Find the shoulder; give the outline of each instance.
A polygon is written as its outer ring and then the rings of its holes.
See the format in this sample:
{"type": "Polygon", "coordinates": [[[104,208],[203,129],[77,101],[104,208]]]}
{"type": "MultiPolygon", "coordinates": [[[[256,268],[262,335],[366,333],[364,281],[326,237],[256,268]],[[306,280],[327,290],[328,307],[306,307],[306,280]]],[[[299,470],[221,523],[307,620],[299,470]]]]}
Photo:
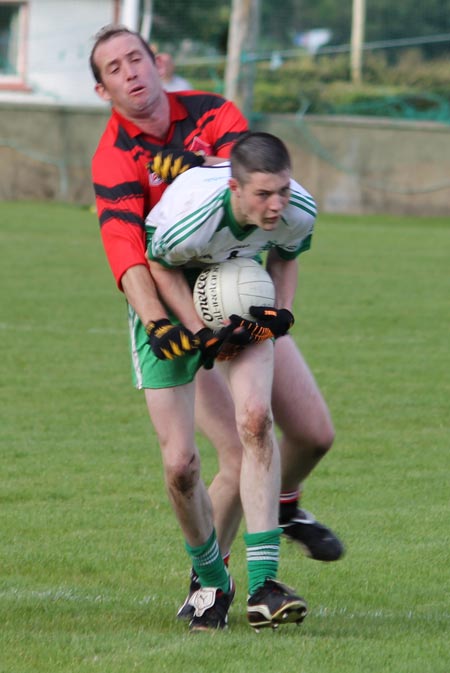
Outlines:
{"type": "Polygon", "coordinates": [[[317,208],[314,197],[301,185],[293,179],[291,179],[291,193],[289,201],[289,205],[295,210],[315,218],[317,215],[317,208]]]}
{"type": "Polygon", "coordinates": [[[151,210],[146,220],[154,226],[160,225],[163,218],[172,224],[187,217],[191,218],[203,217],[212,210],[216,212],[220,209],[223,199],[223,194],[227,191],[230,172],[229,163],[208,167],[204,166],[193,168],[180,175],[165,191],[160,200],[151,210]]]}
{"type": "Polygon", "coordinates": [[[117,130],[118,126],[116,121],[112,115],[108,120],[101,136],[98,143],[95,154],[104,149],[113,145],[114,144],[114,140],[117,136],[117,130]]]}
{"type": "Polygon", "coordinates": [[[177,98],[191,115],[197,118],[207,113],[211,113],[214,117],[221,113],[229,113],[233,111],[240,117],[244,118],[242,114],[234,103],[219,94],[209,92],[193,90],[176,92],[177,98]]]}
{"type": "MultiPolygon", "coordinates": [[[[166,204],[172,204],[173,208],[177,209],[177,205],[188,204],[190,208],[196,203],[207,201],[214,194],[220,193],[228,187],[228,181],[231,175],[229,162],[226,162],[212,166],[202,166],[193,168],[178,176],[174,181],[165,191],[160,201],[162,207],[166,204]]],[[[156,205],[152,212],[160,205],[156,205]]]]}

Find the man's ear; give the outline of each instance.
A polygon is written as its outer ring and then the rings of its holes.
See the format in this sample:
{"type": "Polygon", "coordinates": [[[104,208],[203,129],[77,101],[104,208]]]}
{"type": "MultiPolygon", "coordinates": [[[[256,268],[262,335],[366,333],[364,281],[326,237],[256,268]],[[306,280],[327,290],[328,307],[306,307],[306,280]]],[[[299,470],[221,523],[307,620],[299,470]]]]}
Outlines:
{"type": "Polygon", "coordinates": [[[109,94],[102,83],[96,83],[95,88],[95,90],[98,96],[103,100],[107,102],[111,102],[111,98],[109,94]]]}
{"type": "Polygon", "coordinates": [[[235,178],[231,177],[228,182],[230,191],[235,192],[237,191],[239,186],[237,181],[235,178]]]}

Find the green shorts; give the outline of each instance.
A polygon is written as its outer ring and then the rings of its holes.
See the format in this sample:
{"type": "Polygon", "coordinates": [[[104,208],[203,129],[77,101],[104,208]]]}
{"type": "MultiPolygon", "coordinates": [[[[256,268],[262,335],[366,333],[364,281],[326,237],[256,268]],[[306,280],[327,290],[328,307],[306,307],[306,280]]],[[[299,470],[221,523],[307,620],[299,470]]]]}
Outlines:
{"type": "MultiPolygon", "coordinates": [[[[196,373],[201,366],[201,355],[199,351],[170,360],[160,360],[154,354],[148,342],[148,338],[144,326],[132,307],[128,304],[128,317],[133,383],[137,389],[150,388],[155,389],[172,387],[187,384],[194,380],[196,373]]],[[[173,322],[177,321],[172,318],[173,322]]]]}

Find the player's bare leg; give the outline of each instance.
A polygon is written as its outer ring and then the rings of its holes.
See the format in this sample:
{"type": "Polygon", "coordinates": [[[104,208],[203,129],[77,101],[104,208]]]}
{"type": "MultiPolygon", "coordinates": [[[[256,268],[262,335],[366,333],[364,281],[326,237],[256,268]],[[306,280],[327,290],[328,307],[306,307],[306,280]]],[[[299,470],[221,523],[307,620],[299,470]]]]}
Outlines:
{"type": "Polygon", "coordinates": [[[271,405],[271,398],[273,367],[273,344],[269,341],[245,348],[236,358],[219,364],[225,373],[229,383],[235,405],[236,423],[243,448],[240,484],[241,500],[245,516],[247,530],[252,533],[260,532],[278,527],[278,506],[280,487],[280,466],[279,449],[275,436],[271,405]]]}
{"type": "Polygon", "coordinates": [[[213,527],[213,514],[211,502],[204,484],[200,477],[200,463],[199,454],[194,439],[194,384],[154,390],[146,388],[145,393],[147,405],[152,422],[159,439],[164,469],[164,475],[168,495],[187,542],[194,547],[203,544],[211,534],[213,527]]]}
{"type": "MultiPolygon", "coordinates": [[[[226,381],[216,365],[212,370],[199,369],[196,378],[196,401],[195,405],[197,426],[208,439],[216,450],[219,464],[219,469],[208,489],[213,506],[215,526],[222,556],[228,561],[231,545],[237,533],[242,517],[242,510],[239,487],[242,453],[242,447],[236,427],[234,405],[226,381]]],[[[190,599],[200,586],[195,571],[191,568],[189,591],[177,614],[178,619],[191,619],[193,610],[190,599]]]]}
{"type": "Polygon", "coordinates": [[[172,506],[184,535],[187,550],[191,558],[192,567],[197,579],[198,586],[189,595],[189,626],[192,631],[198,631],[224,629],[227,625],[227,614],[234,596],[234,585],[229,575],[221,555],[214,527],[212,503],[200,475],[200,462],[198,450],[195,444],[195,384],[190,384],[156,390],[146,389],[145,396],[150,416],[158,436],[162,455],[166,486],[172,506]]]}
{"type": "MultiPolygon", "coordinates": [[[[333,425],[325,402],[307,365],[290,336],[277,339],[275,346],[275,361],[272,403],[275,420],[282,433],[279,444],[281,460],[282,492],[298,493],[302,483],[331,447],[334,437],[333,425]]],[[[199,427],[218,451],[219,470],[209,489],[213,505],[215,521],[222,552],[227,553],[237,532],[241,518],[241,508],[238,488],[242,449],[235,425],[234,406],[227,386],[216,365],[210,372],[200,370],[196,378],[197,386],[196,417],[199,427]]],[[[329,529],[314,520],[308,519],[307,524],[304,520],[295,527],[303,539],[298,543],[309,556],[336,560],[342,553],[342,545],[329,529]]],[[[178,615],[183,618],[189,616],[184,603],[178,615]]],[[[196,588],[195,580],[191,585],[191,590],[196,588]]],[[[297,502],[293,509],[297,514],[297,502]]]]}
{"type": "Polygon", "coordinates": [[[274,347],[271,341],[266,341],[243,350],[235,359],[221,364],[225,372],[235,404],[237,426],[243,447],[241,474],[241,499],[244,510],[247,532],[244,536],[247,551],[248,593],[247,615],[250,625],[256,629],[269,626],[275,628],[281,623],[285,624],[291,622],[300,623],[305,617],[307,610],[306,602],[293,590],[277,580],[280,540],[280,530],[278,526],[278,507],[281,482],[279,448],[275,437],[271,403],[274,354],[274,347]]]}
{"type": "Polygon", "coordinates": [[[242,447],[236,426],[234,406],[227,384],[217,365],[212,370],[201,369],[197,374],[196,381],[196,422],[202,433],[206,436],[217,451],[219,469],[208,489],[213,505],[215,525],[222,553],[226,555],[230,551],[231,545],[237,533],[242,516],[242,510],[239,487],[242,455],[242,447]]]}
{"type": "Polygon", "coordinates": [[[282,433],[280,441],[280,449],[282,465],[282,493],[280,511],[280,521],[288,538],[298,542],[307,555],[317,560],[330,561],[338,560],[344,552],[343,545],[333,532],[314,518],[311,514],[298,507],[298,500],[301,495],[301,484],[324,456],[330,448],[334,439],[334,430],[328,409],[314,378],[291,336],[286,336],[276,340],[275,355],[275,372],[272,399],[272,404],[275,420],[282,433]]]}
{"type": "Polygon", "coordinates": [[[272,406],[276,423],[282,432],[280,447],[282,455],[282,490],[293,490],[306,478],[331,447],[334,439],[334,429],[328,409],[312,374],[291,336],[277,338],[275,349],[275,370],[272,399],[272,406]]]}

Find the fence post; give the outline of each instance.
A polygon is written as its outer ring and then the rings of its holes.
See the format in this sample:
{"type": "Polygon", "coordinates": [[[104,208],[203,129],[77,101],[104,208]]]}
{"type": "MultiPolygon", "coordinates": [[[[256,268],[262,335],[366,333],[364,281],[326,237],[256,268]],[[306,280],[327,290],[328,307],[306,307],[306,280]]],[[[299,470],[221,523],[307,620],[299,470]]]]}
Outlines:
{"type": "Polygon", "coordinates": [[[352,13],[351,42],[351,75],[353,84],[360,84],[362,80],[362,51],[364,42],[365,24],[365,0],[353,0],[352,13]]]}

